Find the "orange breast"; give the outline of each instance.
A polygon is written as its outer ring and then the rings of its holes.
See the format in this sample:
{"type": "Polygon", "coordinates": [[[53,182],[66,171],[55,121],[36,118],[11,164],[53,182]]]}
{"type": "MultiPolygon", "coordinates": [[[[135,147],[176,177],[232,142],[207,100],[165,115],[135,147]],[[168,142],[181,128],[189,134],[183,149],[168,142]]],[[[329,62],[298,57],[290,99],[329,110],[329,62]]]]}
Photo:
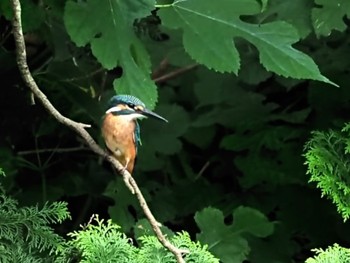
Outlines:
{"type": "Polygon", "coordinates": [[[108,113],[105,117],[103,122],[102,129],[102,134],[104,138],[107,148],[112,152],[114,156],[131,173],[133,169],[136,156],[136,151],[134,133],[136,125],[134,121],[125,120],[122,116],[118,116],[108,113]]]}

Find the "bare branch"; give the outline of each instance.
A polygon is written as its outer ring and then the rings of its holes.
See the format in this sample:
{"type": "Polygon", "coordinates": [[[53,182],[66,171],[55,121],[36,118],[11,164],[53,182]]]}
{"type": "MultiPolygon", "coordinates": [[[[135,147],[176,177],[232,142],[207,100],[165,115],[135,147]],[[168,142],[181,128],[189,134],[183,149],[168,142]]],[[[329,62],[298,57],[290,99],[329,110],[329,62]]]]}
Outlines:
{"type": "Polygon", "coordinates": [[[20,151],[16,154],[20,155],[23,155],[38,154],[50,152],[61,153],[74,152],[79,151],[90,150],[90,148],[79,146],[79,147],[61,148],[55,148],[37,149],[22,151],[20,151]]]}
{"type": "Polygon", "coordinates": [[[26,51],[21,22],[21,6],[19,0],[12,0],[12,4],[14,15],[12,23],[13,27],[13,33],[16,45],[17,62],[19,70],[24,81],[34,95],[38,99],[49,113],[59,122],[69,127],[76,132],[95,153],[101,156],[111,163],[120,173],[123,177],[125,183],[132,193],[136,195],[140,204],[158,239],[162,244],[166,248],[174,254],[178,263],[185,263],[182,254],[187,252],[176,247],[169,242],[161,231],[158,223],[149,208],[136,182],[133,178],[116,159],[109,155],[99,146],[85,129],[86,128],[91,126],[89,125],[74,121],[64,116],[53,106],[44,93],[40,90],[32,76],[27,63],[26,51]]]}
{"type": "Polygon", "coordinates": [[[98,74],[105,71],[104,70],[103,68],[99,68],[91,72],[87,73],[84,75],[83,76],[70,78],[64,79],[61,81],[67,82],[71,82],[75,81],[82,80],[93,77],[93,76],[98,74]]]}
{"type": "Polygon", "coordinates": [[[197,64],[192,64],[185,67],[177,69],[161,76],[153,79],[156,83],[160,83],[176,77],[195,68],[199,65],[197,64]]]}
{"type": "Polygon", "coordinates": [[[161,62],[160,62],[158,67],[152,72],[151,78],[154,79],[158,78],[166,69],[168,66],[169,65],[167,57],[166,57],[164,58],[163,58],[161,62]]]}

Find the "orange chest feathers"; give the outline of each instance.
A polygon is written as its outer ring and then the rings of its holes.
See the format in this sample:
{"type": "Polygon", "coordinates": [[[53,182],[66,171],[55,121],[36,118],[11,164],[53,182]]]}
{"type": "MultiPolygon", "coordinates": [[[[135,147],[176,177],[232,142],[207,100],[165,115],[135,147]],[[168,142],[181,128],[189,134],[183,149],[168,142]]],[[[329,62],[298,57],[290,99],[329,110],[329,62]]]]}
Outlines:
{"type": "Polygon", "coordinates": [[[112,153],[122,164],[131,174],[133,167],[136,154],[135,138],[134,134],[136,126],[135,121],[123,118],[123,115],[119,116],[108,113],[105,117],[103,121],[102,130],[102,134],[104,138],[107,147],[112,153]]]}

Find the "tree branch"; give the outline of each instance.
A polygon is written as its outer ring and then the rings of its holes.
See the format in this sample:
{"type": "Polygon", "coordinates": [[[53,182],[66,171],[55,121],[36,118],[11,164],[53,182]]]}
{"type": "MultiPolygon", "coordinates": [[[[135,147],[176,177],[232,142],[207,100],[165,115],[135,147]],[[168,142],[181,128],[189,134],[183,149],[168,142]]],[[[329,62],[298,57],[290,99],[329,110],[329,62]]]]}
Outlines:
{"type": "Polygon", "coordinates": [[[18,155],[23,155],[38,154],[50,152],[59,153],[64,153],[71,152],[91,150],[90,148],[79,146],[80,147],[62,148],[54,148],[38,149],[22,151],[17,152],[18,155]]]}
{"type": "Polygon", "coordinates": [[[160,83],[176,77],[195,68],[199,65],[197,64],[192,64],[187,66],[186,66],[182,68],[179,68],[175,70],[165,74],[159,77],[154,78],[153,81],[157,83],[160,83]]]}
{"type": "Polygon", "coordinates": [[[85,129],[86,128],[90,127],[90,125],[74,121],[64,116],[53,106],[44,93],[40,90],[32,76],[27,63],[26,49],[23,34],[21,20],[21,6],[19,0],[12,0],[12,5],[14,13],[13,22],[12,20],[13,31],[16,47],[17,62],[20,73],[25,83],[30,89],[35,96],[42,104],[49,113],[59,122],[69,127],[82,137],[87,145],[97,154],[101,156],[111,163],[120,173],[123,177],[125,183],[132,193],[135,194],[145,215],[150,223],[158,239],[162,244],[166,248],[174,254],[178,263],[185,263],[182,254],[188,252],[174,246],[169,242],[161,231],[158,223],[149,208],[143,195],[134,179],[120,163],[114,158],[108,154],[99,146],[85,129]]]}

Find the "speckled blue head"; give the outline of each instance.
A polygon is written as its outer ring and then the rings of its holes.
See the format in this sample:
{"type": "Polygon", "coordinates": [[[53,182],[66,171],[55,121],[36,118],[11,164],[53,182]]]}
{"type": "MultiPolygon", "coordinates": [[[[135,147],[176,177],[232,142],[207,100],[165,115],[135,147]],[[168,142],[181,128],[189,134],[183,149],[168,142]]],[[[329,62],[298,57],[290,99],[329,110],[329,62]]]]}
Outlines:
{"type": "Polygon", "coordinates": [[[145,104],[139,99],[138,98],[131,95],[116,95],[111,98],[108,104],[108,108],[110,108],[116,105],[120,104],[124,104],[137,106],[141,106],[144,108],[146,108],[145,104]]]}
{"type": "Polygon", "coordinates": [[[116,95],[111,98],[109,102],[109,106],[107,111],[105,112],[107,113],[111,113],[115,115],[124,115],[126,119],[133,120],[146,117],[150,117],[161,120],[167,122],[168,122],[166,119],[155,113],[147,109],[144,103],[139,99],[133,96],[129,95],[116,95]]]}

